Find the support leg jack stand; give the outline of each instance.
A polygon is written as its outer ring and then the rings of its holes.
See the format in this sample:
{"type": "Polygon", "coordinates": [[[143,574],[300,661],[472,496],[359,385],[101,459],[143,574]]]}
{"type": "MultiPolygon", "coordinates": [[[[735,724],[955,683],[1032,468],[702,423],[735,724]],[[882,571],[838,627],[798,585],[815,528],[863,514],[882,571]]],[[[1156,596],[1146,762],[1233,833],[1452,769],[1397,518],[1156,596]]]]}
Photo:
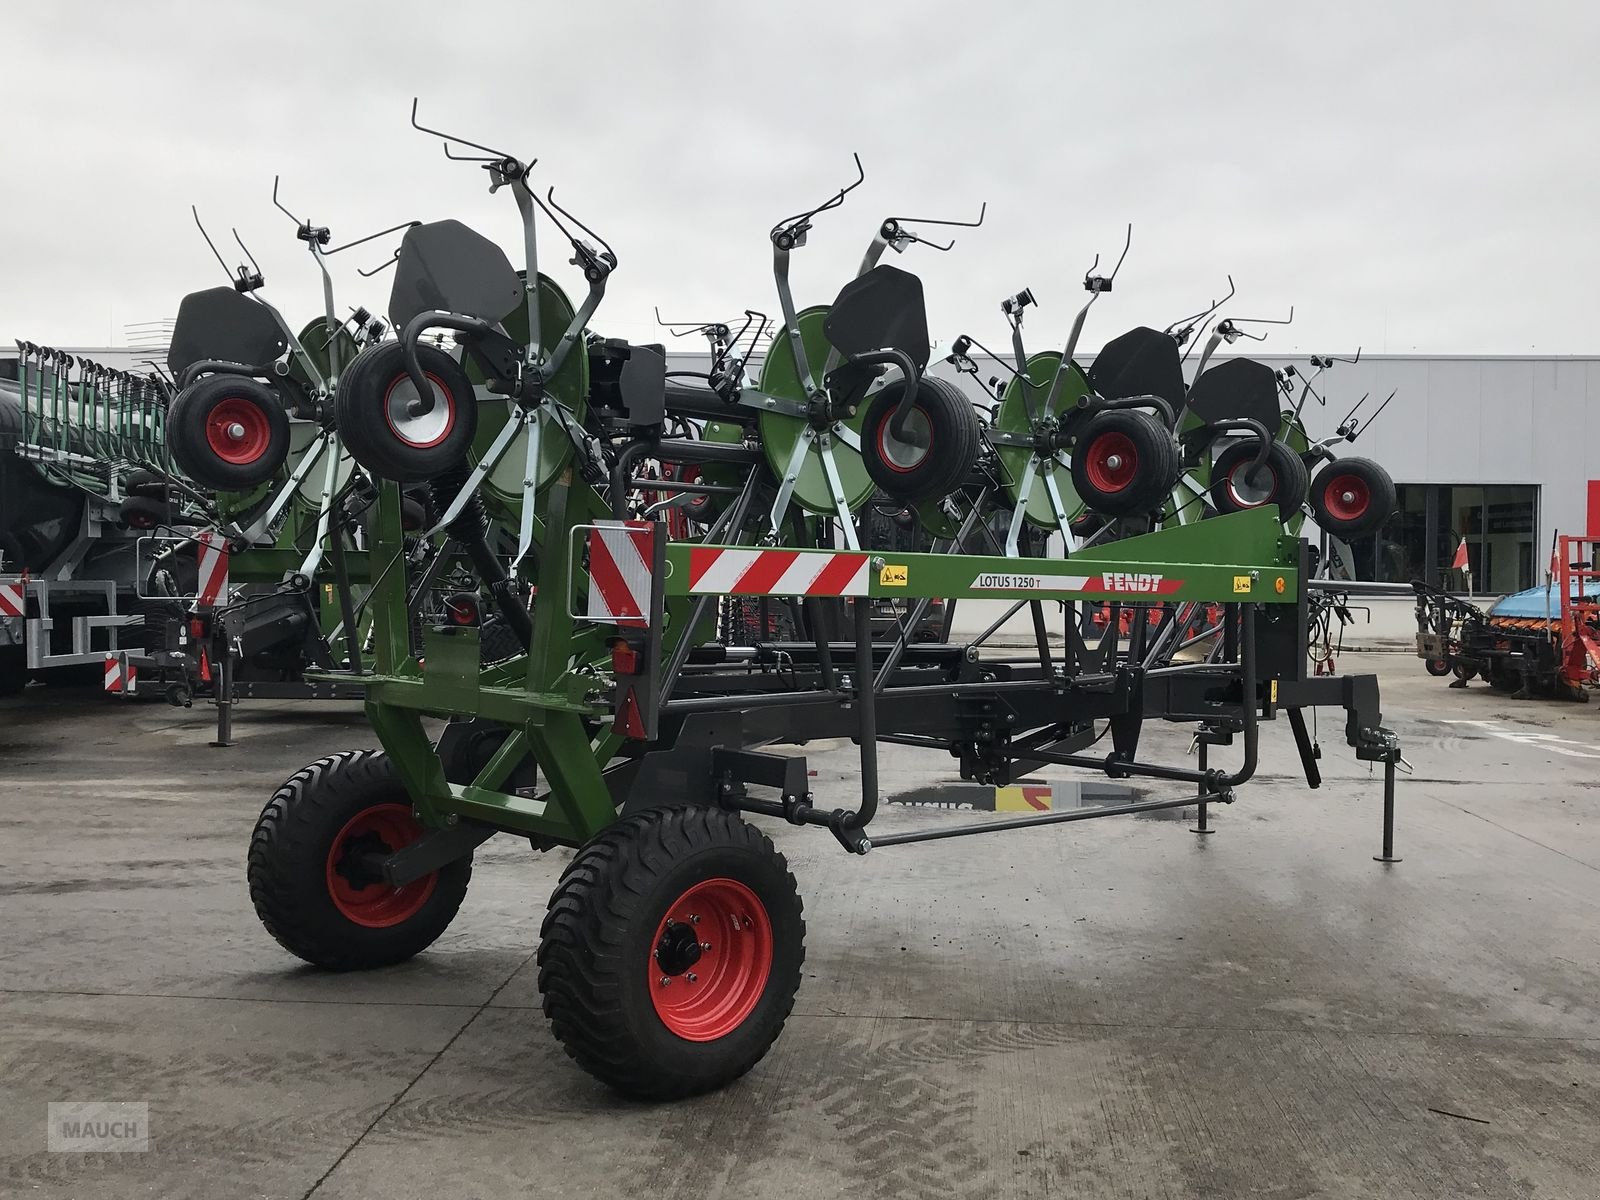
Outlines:
{"type": "MultiPolygon", "coordinates": [[[[1208,804],[1205,798],[1209,793],[1205,784],[1198,785],[1200,799],[1197,806],[1197,824],[1189,831],[1199,835],[1208,835],[1217,832],[1208,825],[1208,804]]],[[[1207,744],[1202,741],[1198,746],[1198,767],[1201,772],[1207,771],[1207,744]]]]}
{"type": "Polygon", "coordinates": [[[1383,810],[1382,853],[1374,857],[1374,861],[1391,864],[1404,861],[1393,854],[1396,762],[1391,756],[1385,761],[1383,810]]]}

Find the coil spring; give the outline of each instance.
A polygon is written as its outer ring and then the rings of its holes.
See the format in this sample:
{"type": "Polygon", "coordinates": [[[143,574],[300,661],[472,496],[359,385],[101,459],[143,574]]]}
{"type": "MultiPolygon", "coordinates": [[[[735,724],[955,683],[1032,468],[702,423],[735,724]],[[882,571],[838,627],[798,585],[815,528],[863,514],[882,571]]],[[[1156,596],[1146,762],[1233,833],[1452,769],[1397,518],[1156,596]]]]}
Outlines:
{"type": "MultiPolygon", "coordinates": [[[[487,534],[488,519],[480,496],[475,490],[447,529],[451,537],[464,543],[476,542],[487,534]]],[[[464,464],[459,464],[433,477],[428,483],[433,503],[438,512],[445,512],[469,478],[470,472],[464,464]]]]}

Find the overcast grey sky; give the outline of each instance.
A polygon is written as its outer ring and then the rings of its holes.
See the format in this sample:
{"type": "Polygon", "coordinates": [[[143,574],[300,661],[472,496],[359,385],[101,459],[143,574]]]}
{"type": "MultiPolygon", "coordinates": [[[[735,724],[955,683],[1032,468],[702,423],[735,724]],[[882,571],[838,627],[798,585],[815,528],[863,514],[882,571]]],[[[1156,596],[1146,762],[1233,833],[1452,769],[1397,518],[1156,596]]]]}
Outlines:
{"type": "MultiPolygon", "coordinates": [[[[1049,3],[719,2],[374,4],[55,1],[8,8],[0,84],[7,143],[0,194],[0,336],[76,345],[121,341],[125,323],[173,315],[182,294],[221,280],[187,210],[195,202],[216,236],[236,224],[267,272],[268,294],[298,324],[320,310],[317,275],[287,221],[268,204],[273,173],[282,173],[284,200],[346,240],[405,219],[455,216],[497,239],[521,265],[514,205],[406,124],[411,95],[421,94],[423,120],[540,159],[534,176],[613,243],[622,261],[594,327],[640,341],[653,334],[651,312],[706,319],[750,306],[775,311],[767,228],[851,178],[850,151],[861,153],[868,182],[818,225],[793,267],[800,303],[830,301],[884,214],[969,216],[986,199],[989,219],[944,256],[916,247],[895,262],[923,276],[934,337],[1003,340],[997,301],[1026,285],[1038,296],[1029,345],[1058,344],[1082,295],[1077,283],[1096,251],[1114,255],[1131,220],[1135,241],[1115,293],[1096,307],[1084,343],[1092,347],[1137,323],[1164,325],[1237,280],[1236,316],[1298,313],[1262,350],[1595,353],[1600,221],[1600,5],[1575,3],[1049,3]]],[[[384,308],[389,278],[359,279],[385,252],[364,246],[338,259],[341,302],[384,308]]],[[[577,295],[583,288],[548,230],[544,266],[577,295]]]]}

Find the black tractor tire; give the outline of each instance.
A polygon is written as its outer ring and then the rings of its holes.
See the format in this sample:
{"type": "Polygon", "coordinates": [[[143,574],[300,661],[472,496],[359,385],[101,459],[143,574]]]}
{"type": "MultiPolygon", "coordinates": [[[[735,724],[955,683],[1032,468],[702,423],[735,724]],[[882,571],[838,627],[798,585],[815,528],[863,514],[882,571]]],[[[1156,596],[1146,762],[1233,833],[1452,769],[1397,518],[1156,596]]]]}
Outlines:
{"type": "Polygon", "coordinates": [[[201,486],[219,491],[245,492],[269,481],[282,469],[290,449],[289,417],[274,391],[258,381],[231,374],[214,374],[203,378],[179,392],[169,407],[166,420],[167,445],[175,461],[187,476],[201,486]]]}
{"type": "Polygon", "coordinates": [[[171,506],[167,501],[142,494],[134,494],[123,498],[118,507],[118,519],[125,526],[132,529],[147,530],[170,524],[173,517],[171,506]]]}
{"type": "Polygon", "coordinates": [[[1449,659],[1443,658],[1424,659],[1426,671],[1433,677],[1443,677],[1452,673],[1452,665],[1449,659]]]}
{"type": "Polygon", "coordinates": [[[345,448],[364,467],[381,478],[402,482],[423,482],[463,462],[476,434],[479,408],[464,368],[443,351],[431,346],[418,346],[419,364],[433,386],[434,406],[427,413],[411,415],[407,402],[416,398],[400,343],[390,341],[368,348],[360,353],[340,379],[335,401],[337,426],[345,448]]]}
{"type": "Polygon", "coordinates": [[[502,616],[495,614],[483,620],[479,628],[481,666],[491,666],[527,652],[510,625],[502,616]]]}
{"type": "Polygon", "coordinates": [[[313,965],[337,971],[370,969],[399,963],[417,955],[441,936],[459,910],[471,876],[470,853],[401,888],[391,888],[352,860],[362,852],[399,850],[422,834],[422,828],[412,815],[411,802],[389,757],[376,750],[335,753],[303,767],[278,788],[263,810],[252,834],[247,866],[249,892],[261,923],[284,948],[313,965]]]}
{"type": "Polygon", "coordinates": [[[905,426],[906,441],[893,436],[891,420],[905,392],[905,381],[892,382],[871,398],[862,430],[862,456],[869,476],[882,491],[897,499],[912,502],[946,497],[968,477],[976,462],[981,446],[981,429],[974,406],[957,385],[941,378],[923,377],[919,382],[905,426]]]}
{"type": "Polygon", "coordinates": [[[1177,483],[1181,468],[1180,449],[1163,423],[1145,411],[1131,409],[1110,409],[1094,415],[1077,435],[1072,450],[1072,480],[1079,497],[1093,513],[1115,517],[1154,511],[1166,501],[1177,483]]]}
{"type": "Polygon", "coordinates": [[[169,500],[169,487],[163,478],[152,471],[141,469],[136,469],[128,473],[124,480],[124,490],[128,495],[146,497],[160,501],[169,500]]]}
{"type": "Polygon", "coordinates": [[[1469,682],[1477,676],[1477,669],[1463,662],[1454,660],[1450,663],[1451,672],[1458,681],[1464,684],[1469,682]]]}
{"type": "Polygon", "coordinates": [[[565,871],[552,897],[542,929],[538,981],[554,1034],[581,1067],[620,1094],[644,1100],[672,1099],[712,1091],[744,1075],[766,1054],[792,1010],[804,959],[804,925],[801,901],[785,860],[767,837],[734,814],[714,808],[677,806],[647,809],[621,819],[586,844],[565,871]]]}
{"type": "Polygon", "coordinates": [[[1386,469],[1370,459],[1354,457],[1332,460],[1318,473],[1310,489],[1309,499],[1318,526],[1328,533],[1344,538],[1361,536],[1380,528],[1395,511],[1397,504],[1396,485],[1386,469]]]}
{"type": "Polygon", "coordinates": [[[1258,439],[1250,438],[1227,445],[1214,459],[1211,474],[1210,495],[1213,506],[1220,513],[1235,513],[1274,504],[1278,507],[1281,521],[1288,521],[1305,501],[1309,485],[1307,468],[1299,456],[1281,442],[1272,442],[1261,473],[1266,477],[1251,481],[1249,475],[1260,446],[1258,439]]]}

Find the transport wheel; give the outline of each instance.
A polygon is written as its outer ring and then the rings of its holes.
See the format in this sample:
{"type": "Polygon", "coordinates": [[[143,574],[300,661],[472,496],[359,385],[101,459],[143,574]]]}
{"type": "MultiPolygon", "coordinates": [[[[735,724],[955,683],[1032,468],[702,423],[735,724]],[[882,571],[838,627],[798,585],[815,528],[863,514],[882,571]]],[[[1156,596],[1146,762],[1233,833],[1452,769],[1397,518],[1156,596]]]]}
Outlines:
{"type": "Polygon", "coordinates": [[[883,388],[870,402],[863,432],[863,457],[868,474],[882,491],[899,499],[913,501],[941,497],[950,494],[970,473],[979,453],[981,433],[976,411],[959,387],[943,379],[924,377],[920,381],[900,438],[891,430],[892,418],[904,393],[904,381],[896,381],[883,388]]]}
{"type": "Polygon", "coordinates": [[[363,351],[347,369],[338,386],[335,402],[340,439],[358,463],[382,478],[404,482],[421,482],[463,462],[476,434],[478,411],[472,387],[464,369],[444,352],[432,346],[418,346],[419,361],[433,391],[431,407],[425,412],[416,411],[417,390],[406,370],[403,350],[398,342],[385,342],[363,351]]]}
{"type": "Polygon", "coordinates": [[[1451,672],[1458,681],[1465,683],[1470,681],[1478,675],[1476,669],[1469,665],[1453,660],[1450,665],[1451,672]]]}
{"type": "Polygon", "coordinates": [[[462,903],[472,871],[470,854],[399,888],[386,885],[372,868],[370,859],[398,850],[420,838],[424,831],[388,756],[378,751],[364,750],[334,754],[303,767],[278,788],[258,819],[249,848],[247,877],[251,897],[262,924],[285,949],[312,964],[334,970],[359,970],[389,965],[409,959],[433,943],[447,928],[462,903]]]}
{"type": "Polygon", "coordinates": [[[1452,669],[1450,661],[1444,658],[1425,659],[1425,668],[1432,677],[1443,677],[1450,674],[1452,669]]]}
{"type": "Polygon", "coordinates": [[[118,506],[118,519],[129,528],[147,530],[171,522],[172,514],[170,503],[144,495],[135,494],[125,497],[118,506]]]}
{"type": "Polygon", "coordinates": [[[786,862],[767,837],[732,813],[698,806],[647,809],[619,820],[588,843],[566,869],[550,901],[538,954],[539,985],[554,1033],[579,1065],[613,1089],[632,1098],[662,1100],[704,1093],[738,1079],[766,1054],[792,1009],[804,955],[802,905],[786,862]]]}
{"type": "Polygon", "coordinates": [[[1357,536],[1373,531],[1385,523],[1394,511],[1397,501],[1396,486],[1386,469],[1365,457],[1333,460],[1320,471],[1311,487],[1309,499],[1319,526],[1327,532],[1343,537],[1357,536]]]}
{"type": "Polygon", "coordinates": [[[1281,442],[1273,442],[1259,476],[1252,480],[1249,475],[1260,445],[1254,438],[1230,444],[1216,456],[1212,466],[1210,492],[1212,503],[1219,513],[1234,513],[1273,504],[1278,506],[1281,520],[1288,521],[1305,501],[1308,488],[1308,472],[1302,459],[1281,442]]]}
{"type": "Polygon", "coordinates": [[[1093,417],[1077,437],[1072,454],[1072,480],[1079,497],[1095,512],[1114,516],[1153,511],[1167,498],[1176,484],[1180,468],[1179,449],[1165,426],[1144,411],[1112,408],[1093,417]]]}
{"type": "Polygon", "coordinates": [[[274,392],[262,383],[240,376],[217,374],[204,377],[179,393],[168,409],[166,424],[167,443],[176,463],[197,484],[221,491],[246,491],[272,479],[282,467],[290,450],[289,418],[274,392]]]}

